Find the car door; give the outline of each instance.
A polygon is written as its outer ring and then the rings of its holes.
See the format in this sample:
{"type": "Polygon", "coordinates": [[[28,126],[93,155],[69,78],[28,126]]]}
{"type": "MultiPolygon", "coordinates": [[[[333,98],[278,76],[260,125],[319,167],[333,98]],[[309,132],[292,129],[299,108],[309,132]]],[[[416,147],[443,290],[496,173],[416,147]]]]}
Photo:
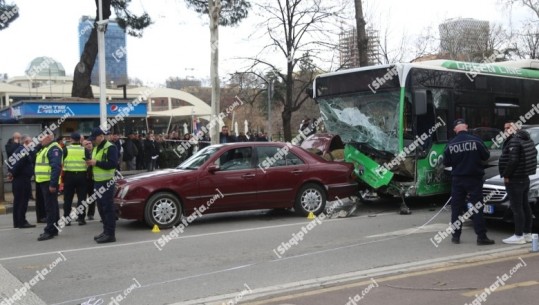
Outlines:
{"type": "Polygon", "coordinates": [[[217,169],[214,171],[204,171],[201,175],[199,181],[201,204],[204,204],[205,198],[210,198],[214,197],[218,194],[223,194],[212,204],[211,208],[220,211],[246,209],[253,209],[257,202],[256,194],[257,188],[255,177],[256,177],[253,160],[253,148],[249,145],[244,146],[235,146],[224,150],[212,164],[217,169]]]}
{"type": "Polygon", "coordinates": [[[279,145],[274,146],[260,146],[256,148],[257,154],[256,178],[258,187],[258,200],[263,208],[274,208],[278,207],[285,208],[292,207],[295,199],[297,189],[302,182],[309,166],[296,155],[279,145]]]}

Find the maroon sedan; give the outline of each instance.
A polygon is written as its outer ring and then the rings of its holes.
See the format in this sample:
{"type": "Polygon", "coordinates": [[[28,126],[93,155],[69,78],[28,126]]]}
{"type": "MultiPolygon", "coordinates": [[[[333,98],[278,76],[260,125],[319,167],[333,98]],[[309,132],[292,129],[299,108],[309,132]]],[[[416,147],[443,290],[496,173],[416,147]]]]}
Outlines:
{"type": "Polygon", "coordinates": [[[317,215],[324,211],[327,199],[334,200],[356,195],[358,187],[352,175],[353,165],[349,163],[327,161],[299,147],[285,143],[269,142],[244,142],[208,146],[195,154],[176,168],[136,175],[119,181],[114,200],[120,218],[143,220],[150,226],[157,225],[161,228],[169,228],[180,223],[182,217],[197,214],[259,209],[292,208],[300,215],[307,215],[310,211],[317,215]]]}

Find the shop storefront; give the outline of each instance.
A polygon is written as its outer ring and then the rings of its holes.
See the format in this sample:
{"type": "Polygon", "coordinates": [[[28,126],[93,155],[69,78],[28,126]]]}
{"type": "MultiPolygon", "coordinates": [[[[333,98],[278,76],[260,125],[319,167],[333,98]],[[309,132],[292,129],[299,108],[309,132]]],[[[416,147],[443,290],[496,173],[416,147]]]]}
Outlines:
{"type": "MultiPolygon", "coordinates": [[[[82,134],[89,134],[94,127],[99,126],[100,110],[100,106],[98,101],[68,101],[46,100],[21,100],[4,109],[0,110],[0,118],[14,120],[19,124],[40,124],[45,128],[53,126],[55,127],[57,135],[63,136],[68,135],[73,131],[77,131],[82,134]]],[[[146,101],[138,103],[137,100],[115,100],[111,102],[107,101],[107,122],[114,130],[123,134],[129,130],[145,130],[147,126],[147,105],[146,101]]]]}

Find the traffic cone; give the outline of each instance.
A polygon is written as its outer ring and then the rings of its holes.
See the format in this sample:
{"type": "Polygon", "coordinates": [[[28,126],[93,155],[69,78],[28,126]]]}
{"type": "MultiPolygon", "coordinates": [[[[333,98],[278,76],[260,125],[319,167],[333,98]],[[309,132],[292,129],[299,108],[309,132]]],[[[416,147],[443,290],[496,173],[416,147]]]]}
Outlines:
{"type": "Polygon", "coordinates": [[[316,219],[315,218],[315,216],[313,212],[309,212],[308,217],[306,217],[310,220],[316,219]]]}
{"type": "Polygon", "coordinates": [[[154,225],[152,231],[154,233],[159,233],[160,231],[159,227],[156,225],[154,225]]]}

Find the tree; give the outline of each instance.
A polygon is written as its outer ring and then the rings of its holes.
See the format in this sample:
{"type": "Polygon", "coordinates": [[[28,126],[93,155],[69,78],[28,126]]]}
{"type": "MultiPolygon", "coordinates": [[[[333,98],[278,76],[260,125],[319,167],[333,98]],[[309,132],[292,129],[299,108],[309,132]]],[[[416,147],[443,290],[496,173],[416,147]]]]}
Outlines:
{"type": "Polygon", "coordinates": [[[359,58],[359,63],[360,67],[367,66],[369,65],[368,50],[368,37],[366,31],[366,22],[364,17],[362,4],[362,0],[354,0],[355,10],[355,14],[357,34],[357,43],[359,58]]]}
{"type": "MultiPolygon", "coordinates": [[[[96,59],[98,51],[97,34],[97,22],[94,22],[94,26],[82,52],[79,63],[75,66],[72,90],[72,97],[90,98],[94,98],[91,86],[91,75],[96,59]]],[[[151,19],[147,13],[137,16],[131,12],[128,7],[132,0],[102,0],[102,11],[104,20],[108,20],[111,14],[111,9],[114,9],[118,25],[130,35],[136,37],[141,37],[143,30],[152,23],[151,19]]],[[[99,22],[99,13],[98,0],[95,0],[96,6],[96,16],[95,20],[99,22]]]]}
{"type": "Polygon", "coordinates": [[[513,45],[513,49],[518,57],[522,58],[539,59],[539,2],[536,0],[499,0],[503,5],[510,8],[515,5],[521,6],[527,8],[534,17],[524,21],[520,29],[516,34],[517,38],[513,45]]]}
{"type": "Polygon", "coordinates": [[[282,103],[283,107],[281,115],[285,141],[290,141],[292,137],[291,121],[292,113],[298,110],[309,97],[304,90],[311,84],[317,69],[313,61],[323,62],[327,52],[332,53],[338,48],[332,41],[339,31],[338,21],[344,8],[338,4],[330,1],[314,0],[272,0],[258,5],[267,20],[260,24],[259,30],[264,30],[264,37],[269,37],[270,41],[256,57],[250,59],[254,62],[249,69],[255,69],[262,64],[268,71],[269,75],[274,74],[282,84],[284,91],[280,100],[274,96],[273,100],[282,103]],[[272,56],[279,56],[286,61],[282,70],[277,61],[262,58],[264,51],[270,51],[272,56]],[[302,64],[305,69],[309,68],[310,72],[299,80],[297,70],[302,64]]]}
{"type": "MultiPolygon", "coordinates": [[[[212,94],[211,102],[212,110],[212,115],[216,118],[220,111],[220,81],[218,71],[218,56],[219,38],[218,25],[229,26],[238,24],[241,20],[247,17],[248,11],[251,6],[249,2],[244,0],[185,0],[189,7],[193,8],[196,12],[203,14],[208,14],[210,22],[210,35],[211,57],[210,76],[211,80],[212,94]]],[[[219,143],[219,136],[218,123],[210,132],[210,136],[213,144],[219,143]]]]}
{"type": "Polygon", "coordinates": [[[8,27],[11,22],[15,21],[19,16],[18,6],[11,4],[7,4],[6,5],[5,0],[0,0],[0,30],[2,30],[8,27]]]}

